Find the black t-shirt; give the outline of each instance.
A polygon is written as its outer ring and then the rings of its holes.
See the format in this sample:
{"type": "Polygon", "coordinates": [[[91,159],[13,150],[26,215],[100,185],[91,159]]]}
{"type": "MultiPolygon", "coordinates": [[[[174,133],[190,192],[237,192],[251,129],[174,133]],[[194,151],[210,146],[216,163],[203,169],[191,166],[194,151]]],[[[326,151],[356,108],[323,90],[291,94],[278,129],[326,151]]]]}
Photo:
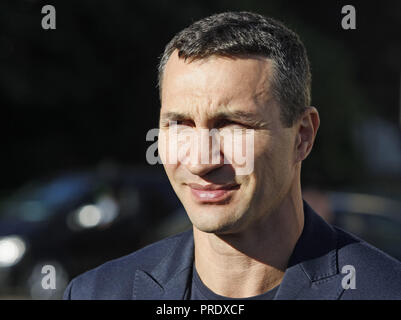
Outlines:
{"type": "Polygon", "coordinates": [[[272,289],[262,294],[256,296],[240,299],[235,298],[231,298],[219,295],[210,290],[206,285],[204,285],[198,274],[194,265],[193,267],[192,282],[190,297],[190,300],[273,300],[278,290],[279,285],[272,289]]]}

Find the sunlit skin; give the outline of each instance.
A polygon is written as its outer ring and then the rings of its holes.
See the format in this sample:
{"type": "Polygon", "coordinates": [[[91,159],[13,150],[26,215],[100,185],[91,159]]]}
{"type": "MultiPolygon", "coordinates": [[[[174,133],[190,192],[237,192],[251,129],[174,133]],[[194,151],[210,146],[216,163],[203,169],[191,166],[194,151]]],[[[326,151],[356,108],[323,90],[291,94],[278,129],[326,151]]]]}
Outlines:
{"type": "MultiPolygon", "coordinates": [[[[224,163],[224,150],[220,150],[221,162],[216,164],[192,163],[163,163],[172,186],[182,203],[193,225],[195,246],[195,265],[201,279],[212,291],[223,296],[240,298],[258,295],[276,286],[281,282],[290,256],[303,228],[303,209],[300,182],[301,163],[310,153],[319,124],[319,117],[316,108],[309,107],[290,129],[284,126],[280,117],[280,107],[271,92],[271,78],[274,71],[272,61],[264,57],[252,56],[238,58],[213,56],[200,60],[185,60],[179,58],[175,51],[166,64],[162,81],[160,128],[162,133],[170,131],[169,120],[177,121],[178,128],[209,129],[254,129],[254,152],[251,156],[254,160],[254,170],[248,175],[239,175],[236,163],[224,163]],[[195,190],[199,186],[228,186],[222,200],[209,202],[195,197],[200,192],[195,190]]],[[[164,143],[160,140],[159,151],[162,158],[166,156],[168,139],[164,143]]]]}

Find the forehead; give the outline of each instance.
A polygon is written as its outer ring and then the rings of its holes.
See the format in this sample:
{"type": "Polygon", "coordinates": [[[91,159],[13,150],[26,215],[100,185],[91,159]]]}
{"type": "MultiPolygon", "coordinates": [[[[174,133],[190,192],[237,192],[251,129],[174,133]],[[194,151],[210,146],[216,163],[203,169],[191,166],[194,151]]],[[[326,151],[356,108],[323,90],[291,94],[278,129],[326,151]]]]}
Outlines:
{"type": "Polygon", "coordinates": [[[270,85],[273,69],[273,64],[271,60],[266,58],[257,56],[233,57],[211,56],[205,59],[193,60],[185,60],[178,57],[176,50],[169,59],[165,67],[162,82],[162,110],[166,111],[205,112],[209,113],[218,112],[222,108],[247,109],[247,111],[255,111],[266,106],[271,97],[270,85]]]}

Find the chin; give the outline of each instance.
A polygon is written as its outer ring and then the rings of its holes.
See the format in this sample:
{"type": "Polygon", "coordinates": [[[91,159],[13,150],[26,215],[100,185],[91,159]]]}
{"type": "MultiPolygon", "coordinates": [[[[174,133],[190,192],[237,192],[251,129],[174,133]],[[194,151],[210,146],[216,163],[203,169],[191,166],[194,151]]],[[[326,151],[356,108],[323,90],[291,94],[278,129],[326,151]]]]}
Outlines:
{"type": "Polygon", "coordinates": [[[214,206],[209,208],[197,208],[190,211],[187,210],[189,218],[191,221],[194,227],[200,231],[207,233],[222,234],[230,233],[235,229],[238,224],[239,220],[239,216],[235,209],[222,206],[223,207],[216,207],[214,206]]]}

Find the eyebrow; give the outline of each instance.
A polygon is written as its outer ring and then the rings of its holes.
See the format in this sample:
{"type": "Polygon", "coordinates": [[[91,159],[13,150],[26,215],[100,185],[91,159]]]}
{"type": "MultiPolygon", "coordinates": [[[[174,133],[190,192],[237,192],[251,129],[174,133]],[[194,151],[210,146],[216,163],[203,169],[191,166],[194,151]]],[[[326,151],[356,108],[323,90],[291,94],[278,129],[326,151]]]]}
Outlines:
{"type": "Polygon", "coordinates": [[[232,111],[222,111],[217,113],[213,118],[216,120],[232,120],[259,127],[266,126],[266,122],[262,120],[260,116],[256,114],[243,111],[239,110],[236,110],[232,111]]]}
{"type": "Polygon", "coordinates": [[[164,123],[171,121],[178,121],[190,119],[192,118],[190,114],[189,113],[171,112],[165,112],[160,115],[160,120],[163,124],[164,123]]]}
{"type": "MultiPolygon", "coordinates": [[[[259,127],[263,127],[267,126],[267,122],[262,120],[257,114],[251,113],[239,110],[235,110],[231,111],[221,111],[215,114],[210,118],[213,120],[228,120],[241,122],[248,125],[259,127]]],[[[162,124],[166,124],[171,121],[180,121],[192,119],[192,115],[188,113],[182,112],[178,112],[170,111],[168,112],[162,113],[160,117],[160,121],[162,124]]]]}

